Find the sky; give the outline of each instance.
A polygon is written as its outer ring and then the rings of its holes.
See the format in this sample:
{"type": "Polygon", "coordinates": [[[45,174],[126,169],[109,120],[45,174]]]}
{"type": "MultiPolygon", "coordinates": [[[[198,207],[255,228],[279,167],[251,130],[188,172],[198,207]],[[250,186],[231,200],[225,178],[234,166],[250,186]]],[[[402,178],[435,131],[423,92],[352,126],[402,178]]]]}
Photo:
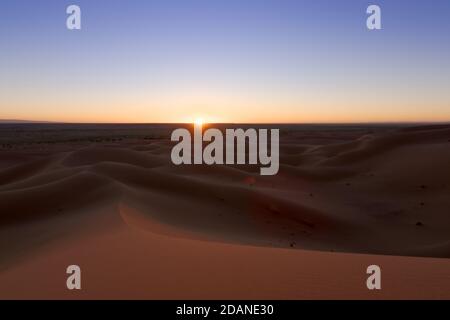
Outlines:
{"type": "Polygon", "coordinates": [[[413,122],[450,121],[450,0],[341,0],[39,0],[2,0],[0,4],[0,119],[17,119],[74,122],[189,122],[201,117],[206,122],[285,123],[388,122],[409,121],[413,122]],[[80,6],[82,14],[82,29],[74,31],[66,29],[66,7],[72,4],[80,6]],[[367,8],[371,4],[379,5],[382,13],[382,30],[369,31],[366,26],[367,8]]]}

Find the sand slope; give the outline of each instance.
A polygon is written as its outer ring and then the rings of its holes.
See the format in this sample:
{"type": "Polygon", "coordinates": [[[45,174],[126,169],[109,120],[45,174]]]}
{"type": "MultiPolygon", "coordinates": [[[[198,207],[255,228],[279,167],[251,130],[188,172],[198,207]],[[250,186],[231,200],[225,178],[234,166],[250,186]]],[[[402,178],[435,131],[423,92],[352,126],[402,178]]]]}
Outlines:
{"type": "Polygon", "coordinates": [[[351,127],[299,128],[292,126],[281,129],[281,167],[278,176],[261,177],[256,166],[173,166],[170,161],[171,144],[164,132],[171,128],[151,128],[143,135],[132,129],[125,133],[117,128],[110,135],[100,134],[72,137],[58,128],[54,129],[55,139],[40,143],[12,139],[0,152],[0,298],[22,297],[145,298],[379,298],[450,298],[450,259],[385,256],[393,255],[450,258],[450,126],[429,126],[409,128],[355,128],[351,127]],[[73,263],[85,266],[86,289],[79,295],[65,291],[65,266],[73,263]],[[365,268],[373,263],[382,265],[387,280],[382,293],[369,292],[365,287],[365,268]]]}

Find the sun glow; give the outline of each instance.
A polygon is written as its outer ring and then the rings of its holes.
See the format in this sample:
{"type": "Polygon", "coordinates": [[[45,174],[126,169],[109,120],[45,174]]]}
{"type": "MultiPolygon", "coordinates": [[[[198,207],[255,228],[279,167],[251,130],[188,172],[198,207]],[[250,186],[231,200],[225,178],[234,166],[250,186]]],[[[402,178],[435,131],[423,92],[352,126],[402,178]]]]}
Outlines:
{"type": "Polygon", "coordinates": [[[196,118],[194,122],[195,124],[195,125],[200,127],[202,126],[204,122],[202,118],[197,118],[197,120],[196,118]]]}

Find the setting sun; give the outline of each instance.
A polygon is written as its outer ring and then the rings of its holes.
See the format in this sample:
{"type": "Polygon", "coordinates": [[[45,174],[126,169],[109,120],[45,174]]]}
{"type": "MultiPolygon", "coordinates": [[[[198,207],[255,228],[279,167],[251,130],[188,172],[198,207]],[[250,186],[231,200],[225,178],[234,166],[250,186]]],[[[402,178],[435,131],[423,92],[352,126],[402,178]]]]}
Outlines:
{"type": "Polygon", "coordinates": [[[202,118],[198,118],[194,121],[195,125],[200,126],[202,126],[204,122],[202,118]]]}

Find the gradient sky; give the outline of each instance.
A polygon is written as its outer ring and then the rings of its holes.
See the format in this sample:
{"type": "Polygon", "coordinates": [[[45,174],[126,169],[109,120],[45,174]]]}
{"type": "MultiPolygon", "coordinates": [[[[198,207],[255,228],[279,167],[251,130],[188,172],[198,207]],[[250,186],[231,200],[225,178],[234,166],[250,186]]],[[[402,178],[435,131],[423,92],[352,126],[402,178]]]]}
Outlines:
{"type": "Polygon", "coordinates": [[[0,4],[0,118],[80,122],[186,122],[201,117],[206,121],[229,122],[348,122],[393,121],[450,121],[450,0],[371,0],[144,0],[2,0],[0,4]],[[382,10],[382,31],[369,31],[366,27],[366,9],[369,4],[379,4],[382,10]],[[76,4],[82,8],[82,31],[66,30],[66,6],[76,4]]]}

